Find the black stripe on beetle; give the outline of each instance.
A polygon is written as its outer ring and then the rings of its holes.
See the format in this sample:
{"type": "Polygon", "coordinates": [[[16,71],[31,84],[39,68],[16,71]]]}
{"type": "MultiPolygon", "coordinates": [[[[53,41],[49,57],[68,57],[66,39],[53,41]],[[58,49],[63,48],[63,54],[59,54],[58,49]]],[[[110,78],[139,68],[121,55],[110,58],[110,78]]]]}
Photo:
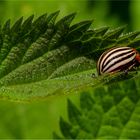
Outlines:
{"type": "Polygon", "coordinates": [[[121,71],[131,70],[132,68],[137,67],[140,65],[140,55],[136,49],[129,47],[114,47],[116,48],[112,48],[104,52],[100,57],[97,63],[97,70],[99,75],[103,74],[104,73],[111,73],[121,71]]]}

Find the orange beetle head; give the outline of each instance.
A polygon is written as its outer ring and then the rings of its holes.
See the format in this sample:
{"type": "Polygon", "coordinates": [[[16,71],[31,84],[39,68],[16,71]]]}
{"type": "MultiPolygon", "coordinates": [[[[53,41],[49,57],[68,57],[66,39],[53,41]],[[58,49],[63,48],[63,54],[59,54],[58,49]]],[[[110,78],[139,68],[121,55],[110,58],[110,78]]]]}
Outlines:
{"type": "Polygon", "coordinates": [[[136,52],[136,56],[135,58],[140,64],[140,53],[134,48],[132,49],[136,52]]]}

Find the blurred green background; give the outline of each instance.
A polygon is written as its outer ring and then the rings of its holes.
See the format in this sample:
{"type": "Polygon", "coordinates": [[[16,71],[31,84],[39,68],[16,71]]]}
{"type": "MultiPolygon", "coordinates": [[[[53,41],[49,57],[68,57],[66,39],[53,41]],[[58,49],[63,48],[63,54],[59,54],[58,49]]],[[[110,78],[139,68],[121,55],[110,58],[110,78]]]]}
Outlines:
{"type": "Polygon", "coordinates": [[[37,16],[46,12],[50,13],[59,10],[61,11],[59,18],[69,13],[73,12],[77,12],[77,16],[75,20],[75,22],[86,19],[94,19],[94,23],[93,26],[96,27],[107,26],[114,27],[126,24],[128,25],[129,30],[139,30],[140,26],[140,17],[139,19],[140,12],[139,7],[140,9],[140,1],[138,0],[0,0],[0,19],[2,23],[9,18],[12,19],[12,23],[13,22],[17,19],[22,16],[27,17],[32,14],[36,14],[34,15],[37,16]]]}
{"type": "MultiPolygon", "coordinates": [[[[116,0],[118,1],[112,0],[54,0],[0,0],[0,22],[3,24],[7,19],[11,19],[12,23],[23,15],[25,20],[29,15],[34,14],[36,17],[44,13],[50,13],[55,11],[60,10],[59,19],[65,15],[73,12],[77,12],[77,15],[73,23],[83,20],[90,19],[94,20],[92,27],[96,28],[104,26],[108,26],[111,28],[120,27],[118,26],[128,24],[127,31],[131,31],[140,30],[140,0],[116,0]]],[[[0,103],[0,115],[1,113],[0,122],[0,139],[9,138],[52,138],[52,131],[59,131],[59,123],[58,123],[60,115],[67,119],[67,110],[66,112],[67,101],[66,100],[68,96],[59,97],[52,97],[44,101],[40,102],[33,102],[23,103],[6,101],[3,99],[0,103]]],[[[78,99],[79,95],[75,94],[69,96],[78,106],[78,99]]]]}

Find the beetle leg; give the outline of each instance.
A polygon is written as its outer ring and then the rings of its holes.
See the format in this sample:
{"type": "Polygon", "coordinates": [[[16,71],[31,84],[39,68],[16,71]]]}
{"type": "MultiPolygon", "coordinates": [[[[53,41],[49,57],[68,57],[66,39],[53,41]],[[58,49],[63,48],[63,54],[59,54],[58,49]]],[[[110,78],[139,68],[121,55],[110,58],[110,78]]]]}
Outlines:
{"type": "Polygon", "coordinates": [[[92,78],[96,78],[97,77],[95,73],[92,73],[91,76],[92,78]]]}
{"type": "Polygon", "coordinates": [[[130,69],[136,70],[136,67],[134,67],[135,65],[135,63],[129,67],[128,70],[132,70],[130,69]]]}

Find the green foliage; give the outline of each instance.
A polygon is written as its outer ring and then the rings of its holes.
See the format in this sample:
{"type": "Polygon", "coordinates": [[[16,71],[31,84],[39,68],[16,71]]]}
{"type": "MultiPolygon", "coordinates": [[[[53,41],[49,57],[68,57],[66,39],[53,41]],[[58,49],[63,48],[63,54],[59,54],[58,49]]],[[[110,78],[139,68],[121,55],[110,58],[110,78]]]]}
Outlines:
{"type": "Polygon", "coordinates": [[[75,16],[75,12],[64,17],[56,22],[56,19],[60,11],[58,11],[47,15],[49,14],[45,14],[33,21],[33,15],[23,21],[23,17],[16,21],[14,25],[11,27],[9,19],[1,28],[0,33],[0,94],[1,98],[5,98],[13,100],[27,100],[42,99],[55,94],[68,93],[79,90],[83,89],[89,86],[95,86],[103,83],[101,79],[104,79],[104,77],[94,78],[90,77],[95,70],[96,62],[102,52],[111,47],[118,45],[128,45],[135,48],[139,49],[140,38],[136,36],[138,36],[140,32],[136,32],[122,35],[122,33],[125,28],[125,26],[112,30],[107,27],[103,27],[98,29],[89,29],[89,28],[93,20],[88,20],[77,23],[70,25],[75,16]]]}
{"type": "MultiPolygon", "coordinates": [[[[107,27],[102,27],[98,29],[91,29],[92,20],[87,20],[72,24],[72,21],[76,14],[74,13],[68,15],[57,21],[56,19],[59,13],[59,11],[49,14],[45,14],[34,20],[33,14],[24,21],[22,17],[11,26],[10,19],[4,25],[0,27],[0,97],[8,100],[21,101],[31,101],[48,98],[50,96],[74,93],[78,93],[81,95],[79,108],[70,100],[68,100],[68,115],[69,121],[65,121],[64,117],[60,117],[60,129],[62,133],[62,137],[55,133],[53,134],[54,138],[70,138],[74,139],[83,138],[103,138],[105,139],[112,138],[116,139],[121,138],[140,138],[139,133],[139,85],[140,81],[139,80],[140,76],[139,72],[129,72],[126,76],[123,72],[110,75],[96,76],[96,62],[101,54],[107,49],[116,46],[129,46],[140,50],[140,40],[139,36],[140,32],[134,32],[127,34],[123,34],[123,30],[127,27],[123,26],[112,30],[107,27]],[[93,73],[95,73],[95,77],[91,77],[93,73]]],[[[9,127],[8,132],[14,138],[26,138],[25,134],[22,129],[27,128],[20,119],[24,119],[18,113],[16,117],[19,125],[15,126],[13,121],[9,127]]],[[[46,116],[38,114],[43,117],[43,124],[46,116]]],[[[4,129],[2,133],[4,138],[5,136],[4,129]]],[[[31,122],[31,128],[35,127],[31,122]]],[[[45,110],[47,106],[43,105],[45,110]]],[[[1,124],[4,128],[5,124],[1,124]]],[[[45,124],[48,123],[46,119],[45,124]]]]}
{"type": "MultiPolygon", "coordinates": [[[[140,82],[140,75],[138,74],[135,78],[124,81],[103,86],[99,86],[93,89],[84,91],[81,93],[80,102],[80,108],[77,108],[69,99],[68,102],[68,106],[67,108],[68,112],[68,116],[69,122],[65,121],[62,117],[60,120],[60,128],[63,135],[61,138],[82,139],[92,138],[93,139],[110,139],[108,138],[115,139],[139,139],[140,137],[140,132],[139,134],[140,128],[140,120],[139,122],[140,116],[140,90],[139,86],[140,82]]],[[[54,134],[54,138],[60,138],[55,132],[54,134]]]]}

